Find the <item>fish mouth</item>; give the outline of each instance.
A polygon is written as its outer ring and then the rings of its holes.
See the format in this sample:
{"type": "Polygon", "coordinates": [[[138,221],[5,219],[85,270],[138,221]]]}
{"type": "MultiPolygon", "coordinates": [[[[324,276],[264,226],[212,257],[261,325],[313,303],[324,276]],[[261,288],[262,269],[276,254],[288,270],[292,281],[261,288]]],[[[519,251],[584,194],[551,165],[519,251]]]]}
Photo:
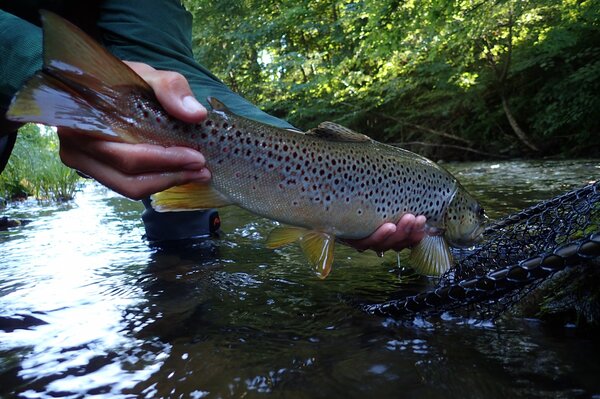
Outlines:
{"type": "Polygon", "coordinates": [[[466,249],[472,247],[476,244],[481,243],[484,239],[483,233],[485,229],[485,225],[479,225],[471,231],[471,233],[457,240],[448,240],[450,245],[456,248],[466,249]]]}

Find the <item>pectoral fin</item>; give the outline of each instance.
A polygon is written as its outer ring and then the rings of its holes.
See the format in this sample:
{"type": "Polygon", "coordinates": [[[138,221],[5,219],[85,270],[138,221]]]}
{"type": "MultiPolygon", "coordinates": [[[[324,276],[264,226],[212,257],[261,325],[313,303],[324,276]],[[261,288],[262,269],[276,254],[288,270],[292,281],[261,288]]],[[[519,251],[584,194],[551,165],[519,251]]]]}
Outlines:
{"type": "Polygon", "coordinates": [[[412,249],[410,256],[411,266],[420,274],[432,276],[439,276],[449,270],[453,262],[450,250],[443,236],[426,236],[417,246],[412,249]]]}
{"type": "Polygon", "coordinates": [[[223,207],[233,203],[215,189],[209,184],[203,184],[191,183],[186,185],[176,186],[164,191],[155,194],[151,196],[152,206],[157,212],[166,212],[185,211],[223,207]]]}
{"type": "Polygon", "coordinates": [[[272,231],[267,241],[268,248],[277,248],[294,242],[299,241],[301,247],[310,264],[315,270],[318,276],[323,279],[330,273],[333,259],[333,252],[335,244],[335,237],[329,234],[304,229],[296,227],[279,227],[272,231]]]}

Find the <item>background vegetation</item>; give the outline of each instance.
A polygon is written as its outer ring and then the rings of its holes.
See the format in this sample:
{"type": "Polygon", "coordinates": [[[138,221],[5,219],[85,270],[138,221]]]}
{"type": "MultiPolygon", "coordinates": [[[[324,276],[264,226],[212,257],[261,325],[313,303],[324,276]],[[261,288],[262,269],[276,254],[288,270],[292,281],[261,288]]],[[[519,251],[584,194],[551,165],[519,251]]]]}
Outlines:
{"type": "Polygon", "coordinates": [[[273,114],[289,120],[298,127],[307,129],[324,120],[333,120],[383,141],[401,144],[406,148],[434,157],[456,159],[525,156],[598,156],[600,145],[599,124],[600,94],[600,2],[568,0],[470,0],[441,1],[437,0],[381,0],[347,1],[321,0],[185,0],[185,4],[194,16],[194,45],[197,59],[231,87],[273,114]]]}
{"type": "Polygon", "coordinates": [[[0,175],[0,197],[9,200],[21,199],[30,196],[43,200],[69,200],[73,198],[80,176],[73,170],[68,168],[61,163],[58,153],[58,139],[56,135],[51,129],[32,124],[27,124],[20,129],[13,152],[5,169],[0,175]]]}

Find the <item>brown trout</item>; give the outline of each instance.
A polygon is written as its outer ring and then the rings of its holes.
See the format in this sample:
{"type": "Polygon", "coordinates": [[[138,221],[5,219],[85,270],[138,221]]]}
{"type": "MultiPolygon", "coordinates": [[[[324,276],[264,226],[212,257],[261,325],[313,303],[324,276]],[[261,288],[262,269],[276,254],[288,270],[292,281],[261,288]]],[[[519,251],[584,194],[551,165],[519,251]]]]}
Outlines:
{"type": "Polygon", "coordinates": [[[8,119],[70,128],[108,140],[136,143],[151,143],[166,146],[187,146],[202,152],[213,175],[210,185],[191,184],[175,187],[153,196],[153,207],[160,211],[178,211],[236,205],[262,216],[293,226],[275,228],[268,240],[268,246],[274,248],[298,241],[318,274],[324,278],[331,270],[335,238],[350,239],[367,237],[385,222],[395,223],[406,213],[427,216],[427,236],[411,252],[412,265],[419,273],[438,276],[451,266],[452,258],[448,245],[458,247],[471,246],[480,234],[485,215],[481,207],[451,174],[428,159],[408,151],[377,142],[366,136],[330,122],[325,122],[305,133],[278,128],[235,115],[216,99],[208,99],[212,109],[203,123],[189,124],[170,117],[158,103],[151,88],[135,72],[74,26],[52,13],[43,12],[44,66],[16,95],[7,114],[8,119]]]}

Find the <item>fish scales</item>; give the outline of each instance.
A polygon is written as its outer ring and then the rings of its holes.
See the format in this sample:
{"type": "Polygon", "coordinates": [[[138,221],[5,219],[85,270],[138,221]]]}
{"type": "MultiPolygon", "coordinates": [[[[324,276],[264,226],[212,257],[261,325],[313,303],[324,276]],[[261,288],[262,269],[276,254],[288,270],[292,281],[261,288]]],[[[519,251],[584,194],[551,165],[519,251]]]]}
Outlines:
{"type": "Polygon", "coordinates": [[[175,187],[153,196],[153,206],[160,211],[177,211],[235,204],[257,214],[292,226],[274,229],[266,245],[273,248],[297,241],[320,277],[325,277],[331,269],[335,238],[361,238],[369,235],[385,222],[395,223],[406,213],[427,216],[426,236],[411,252],[412,266],[421,273],[437,275],[447,270],[453,262],[448,245],[469,246],[480,236],[485,218],[483,209],[452,175],[428,159],[408,151],[377,142],[341,126],[326,121],[306,133],[277,128],[236,115],[216,99],[208,99],[212,107],[203,123],[188,124],[171,117],[159,104],[151,88],[134,72],[73,25],[49,12],[43,12],[44,46],[44,66],[15,96],[7,113],[8,119],[20,122],[33,122],[68,128],[103,139],[134,143],[149,143],[167,146],[187,146],[203,152],[212,175],[211,184],[191,184],[175,187]]]}
{"type": "Polygon", "coordinates": [[[135,110],[132,119],[141,121],[140,132],[146,132],[145,141],[165,145],[180,145],[195,148],[203,153],[212,172],[213,186],[235,203],[257,214],[290,224],[314,228],[345,238],[360,238],[370,234],[384,222],[396,222],[404,213],[423,214],[432,223],[439,222],[444,210],[456,188],[456,180],[433,162],[404,150],[373,141],[357,143],[353,142],[332,142],[314,135],[280,129],[242,118],[230,113],[209,111],[206,121],[195,125],[185,124],[173,118],[140,94],[136,94],[127,104],[135,110]],[[165,142],[163,132],[168,129],[170,141],[165,142]]]}

